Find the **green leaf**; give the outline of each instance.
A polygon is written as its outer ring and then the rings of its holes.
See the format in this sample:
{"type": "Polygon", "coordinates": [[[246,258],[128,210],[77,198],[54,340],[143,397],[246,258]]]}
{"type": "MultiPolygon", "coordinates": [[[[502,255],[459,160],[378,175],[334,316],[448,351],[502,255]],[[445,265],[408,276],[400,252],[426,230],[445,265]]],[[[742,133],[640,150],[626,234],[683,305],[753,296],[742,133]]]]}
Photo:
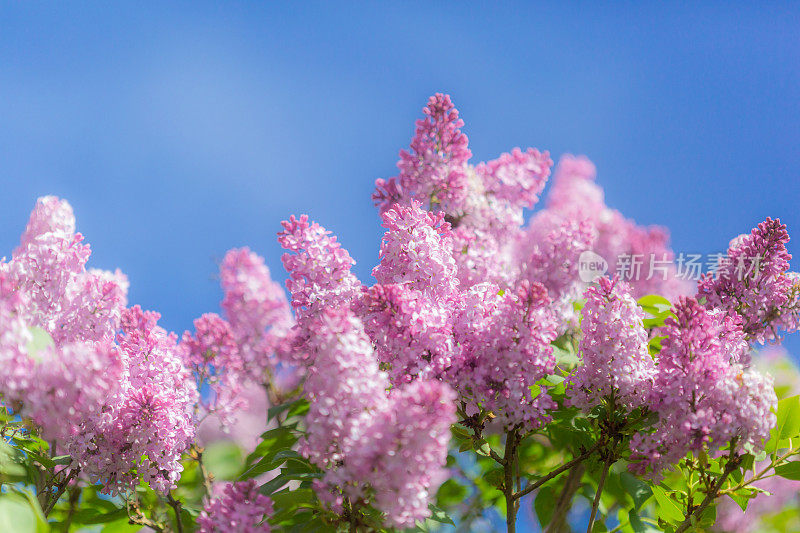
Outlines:
{"type": "Polygon", "coordinates": [[[777,475],[787,479],[794,480],[800,480],[800,461],[792,461],[787,463],[779,465],[775,467],[775,472],[777,475]]]}
{"type": "Polygon", "coordinates": [[[634,504],[634,508],[637,512],[645,502],[653,495],[653,491],[647,483],[639,479],[627,472],[623,472],[620,476],[620,480],[623,487],[633,500],[634,504]]]}
{"type": "Polygon", "coordinates": [[[0,493],[0,531],[20,533],[47,533],[50,529],[38,503],[33,495],[27,492],[22,493],[15,491],[13,492],[0,493]]]}
{"type": "Polygon", "coordinates": [[[630,527],[633,529],[634,533],[646,533],[648,530],[643,523],[635,510],[631,509],[628,514],[630,527]]]}
{"type": "Polygon", "coordinates": [[[207,469],[216,479],[225,480],[231,480],[235,479],[241,468],[243,454],[239,446],[232,442],[220,441],[212,444],[205,449],[203,453],[203,462],[207,469]]]}
{"type": "Polygon", "coordinates": [[[750,500],[756,495],[756,492],[749,489],[742,489],[736,492],[728,494],[731,499],[743,510],[741,511],[746,511],[748,505],[750,500]]]}
{"type": "Polygon", "coordinates": [[[478,446],[476,449],[476,453],[481,456],[490,457],[491,453],[491,448],[488,442],[482,439],[476,443],[478,446]]]}
{"type": "Polygon", "coordinates": [[[668,311],[673,307],[670,301],[663,297],[658,295],[647,295],[640,298],[637,303],[647,312],[653,315],[659,315],[668,311]]]}
{"type": "Polygon", "coordinates": [[[257,446],[255,450],[247,457],[246,463],[248,466],[260,458],[272,459],[278,451],[285,449],[290,449],[298,439],[293,433],[291,427],[285,426],[272,429],[265,432],[261,435],[262,440],[257,446]]]}
{"type": "Polygon", "coordinates": [[[26,457],[20,450],[10,445],[2,439],[0,439],[0,482],[14,482],[27,480],[26,457]]]}
{"type": "Polygon", "coordinates": [[[495,487],[500,487],[504,480],[504,469],[501,467],[496,467],[488,472],[483,476],[483,480],[495,487]]]}
{"type": "Polygon", "coordinates": [[[302,416],[306,414],[309,408],[309,402],[304,398],[291,401],[276,406],[272,406],[268,409],[267,414],[268,420],[273,420],[279,415],[285,412],[287,413],[286,417],[287,421],[289,418],[302,416]]]}
{"type": "Polygon", "coordinates": [[[436,500],[439,506],[446,507],[459,504],[463,502],[469,493],[468,489],[454,478],[450,478],[441,485],[438,490],[436,500]]]}
{"type": "Polygon", "coordinates": [[[431,515],[429,519],[437,522],[454,526],[456,525],[446,512],[432,504],[429,504],[429,508],[431,511],[431,515]]]}
{"type": "Polygon", "coordinates": [[[42,359],[41,358],[38,353],[49,347],[54,346],[54,341],[47,331],[38,327],[30,327],[29,330],[32,336],[32,338],[26,346],[26,350],[29,356],[37,361],[42,359]]]}
{"type": "Polygon", "coordinates": [[[769,451],[774,451],[778,449],[780,441],[784,439],[792,439],[800,435],[800,396],[791,396],[778,402],[778,408],[777,413],[778,421],[775,425],[770,438],[770,442],[769,451]]]}
{"type": "Polygon", "coordinates": [[[89,525],[113,522],[122,518],[127,517],[127,511],[123,508],[118,508],[108,512],[101,512],[96,509],[83,509],[76,512],[73,516],[73,521],[76,523],[89,525]]]}
{"type": "Polygon", "coordinates": [[[553,352],[556,359],[556,363],[562,365],[569,366],[573,366],[577,365],[580,361],[578,357],[575,353],[570,350],[567,350],[553,344],[553,352]]]}
{"type": "Polygon", "coordinates": [[[684,515],[682,511],[678,506],[675,501],[670,498],[662,488],[658,486],[653,486],[652,491],[658,504],[658,511],[660,517],[669,522],[680,522],[684,519],[684,515]]]}
{"type": "Polygon", "coordinates": [[[315,501],[314,490],[306,488],[299,488],[295,490],[290,490],[273,493],[271,497],[276,509],[295,508],[302,504],[309,504],[315,501]]]}
{"type": "Polygon", "coordinates": [[[282,487],[291,480],[279,473],[279,475],[262,485],[259,489],[260,492],[265,495],[270,496],[276,491],[282,487]]]}
{"type": "Polygon", "coordinates": [[[534,503],[534,509],[543,531],[550,523],[555,510],[555,494],[552,486],[547,485],[538,490],[534,503]]]}

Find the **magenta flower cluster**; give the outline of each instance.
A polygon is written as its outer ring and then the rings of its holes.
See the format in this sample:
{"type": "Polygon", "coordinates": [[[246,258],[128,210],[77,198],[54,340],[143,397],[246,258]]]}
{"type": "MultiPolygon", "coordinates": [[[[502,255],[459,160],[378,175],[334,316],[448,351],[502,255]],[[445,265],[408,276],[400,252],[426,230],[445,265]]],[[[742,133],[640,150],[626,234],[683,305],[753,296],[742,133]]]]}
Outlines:
{"type": "Polygon", "coordinates": [[[214,486],[214,494],[207,499],[203,510],[197,518],[198,533],[215,533],[226,532],[249,533],[268,533],[272,530],[265,519],[273,513],[272,501],[267,497],[259,493],[255,480],[249,480],[241,482],[219,484],[214,486]]]}
{"type": "Polygon", "coordinates": [[[736,450],[761,448],[777,418],[771,411],[777,402],[771,379],[744,364],[749,348],[741,328],[741,321],[717,311],[708,311],[693,298],[681,298],[674,308],[675,317],[667,319],[663,344],[658,361],[658,370],[648,404],[660,416],[654,432],[634,435],[631,446],[634,451],[632,469],[640,473],[648,473],[657,478],[663,469],[678,462],[689,451],[719,451],[731,442],[736,450]]]}
{"type": "Polygon", "coordinates": [[[586,292],[587,301],[582,310],[582,336],[579,347],[579,354],[583,364],[573,371],[570,382],[572,404],[587,410],[608,400],[615,407],[623,407],[629,411],[636,408],[647,406],[656,373],[656,366],[648,348],[648,335],[643,324],[644,312],[631,295],[629,286],[623,282],[602,277],[597,286],[590,287],[586,292]]]}
{"type": "Polygon", "coordinates": [[[698,284],[698,298],[704,298],[706,307],[710,309],[719,309],[740,315],[743,321],[742,327],[748,338],[762,343],[780,339],[780,331],[792,332],[800,328],[800,281],[795,274],[788,272],[791,257],[785,248],[789,238],[785,225],[768,217],[747,235],[742,235],[731,242],[727,255],[720,259],[716,274],[706,274],[698,284]]]}
{"type": "Polygon", "coordinates": [[[195,437],[193,409],[198,393],[188,380],[174,336],[157,326],[158,314],[141,311],[138,307],[126,309],[127,280],[122,274],[85,269],[91,251],[75,228],[73,212],[65,201],[46,196],[38,201],[11,261],[0,263],[1,365],[4,369],[0,389],[5,403],[42,426],[42,435],[73,456],[72,468],[78,468],[89,480],[102,483],[109,493],[132,488],[141,478],[162,492],[173,488],[181,472],[180,457],[195,437]]]}
{"type": "MultiPolygon", "coordinates": [[[[580,363],[566,379],[566,403],[588,411],[601,404],[658,415],[651,430],[631,437],[632,470],[655,478],[691,451],[718,453],[730,443],[738,450],[757,450],[775,423],[772,380],[749,365],[750,343],[773,341],[800,326],[800,278],[789,271],[786,227],[770,219],[731,243],[725,268],[700,280],[696,295],[678,277],[665,229],[639,226],[607,206],[590,160],[566,155],[560,160],[548,197],[526,225],[524,213],[538,204],[554,163],[547,152],[516,148],[494,160],[472,164],[464,124],[448,95],[431,96],[408,150],[401,151],[397,177],[376,181],[375,199],[384,229],[372,284],[362,284],[353,272],[354,260],[333,234],[304,215],[283,222],[279,237],[290,299],[273,279],[263,259],[246,248],[229,250],[220,264],[221,312],[201,315],[181,338],[158,326],[159,314],[128,305],[125,275],[85,268],[90,254],[67,203],[52,197],[39,199],[12,259],[0,261],[0,398],[4,405],[39,424],[43,436],[71,455],[83,476],[113,494],[132,489],[142,480],[164,494],[177,486],[183,453],[195,442],[195,427],[210,414],[228,427],[247,406],[246,388],[274,384],[276,375],[289,373],[310,404],[298,450],[324,472],[314,485],[321,502],[338,513],[367,503],[382,512],[388,525],[405,529],[430,516],[430,502],[444,478],[451,426],[459,416],[490,413],[498,428],[527,432],[542,428],[559,405],[551,389],[558,366],[553,344],[578,337],[580,363]],[[588,279],[581,270],[581,257],[589,251],[615,271],[625,256],[644,255],[659,258],[662,276],[588,279]],[[649,328],[637,298],[656,292],[676,302],[663,328],[649,328]],[[655,359],[649,351],[654,336],[664,339],[655,359]]],[[[249,481],[219,485],[197,520],[201,531],[266,531],[273,504],[249,481]]]]}

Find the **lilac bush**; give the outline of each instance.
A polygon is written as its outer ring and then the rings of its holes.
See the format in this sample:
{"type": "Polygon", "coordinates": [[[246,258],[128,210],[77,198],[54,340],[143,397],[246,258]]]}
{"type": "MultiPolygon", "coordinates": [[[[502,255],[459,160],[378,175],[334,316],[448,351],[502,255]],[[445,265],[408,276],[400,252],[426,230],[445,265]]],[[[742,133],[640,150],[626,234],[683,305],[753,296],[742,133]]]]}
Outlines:
{"type": "MultiPolygon", "coordinates": [[[[38,199],[18,247],[0,263],[0,498],[17,498],[0,512],[26,512],[45,530],[92,530],[105,523],[119,531],[427,531],[450,524],[469,531],[479,519],[494,519],[515,532],[521,505],[531,505],[543,530],[560,531],[567,527],[621,531],[732,530],[731,501],[767,525],[793,498],[765,496],[765,491],[789,491],[800,478],[800,400],[775,385],[756,349],[800,328],[800,276],[790,271],[787,227],[771,217],[731,243],[727,254],[694,284],[683,276],[665,228],[641,226],[608,205],[588,158],[564,155],[555,170],[548,151],[515,148],[491,161],[473,163],[463,121],[448,95],[436,94],[426,104],[408,150],[401,150],[397,176],[377,180],[373,197],[384,232],[370,281],[356,278],[353,258],[334,235],[305,215],[289,216],[277,235],[287,276],[284,290],[259,256],[246,248],[229,250],[220,263],[221,308],[202,313],[180,337],[158,325],[160,314],[129,304],[125,274],[86,268],[91,255],[67,202],[50,196],[38,199]],[[569,510],[583,498],[590,512],[576,520],[569,510]]],[[[792,524],[791,511],[775,524],[792,524]]]]}

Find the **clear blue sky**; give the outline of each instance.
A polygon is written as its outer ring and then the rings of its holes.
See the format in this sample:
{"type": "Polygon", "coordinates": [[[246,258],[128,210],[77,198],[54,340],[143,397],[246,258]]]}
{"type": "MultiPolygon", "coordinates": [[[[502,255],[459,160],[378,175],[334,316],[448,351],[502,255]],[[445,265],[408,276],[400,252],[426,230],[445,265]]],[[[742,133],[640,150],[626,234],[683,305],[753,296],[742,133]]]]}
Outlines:
{"type": "Polygon", "coordinates": [[[733,2],[686,5],[667,3],[502,3],[488,9],[468,4],[304,4],[302,8],[250,3],[80,3],[3,2],[0,6],[0,255],[10,255],[37,195],[54,194],[67,198],[76,210],[79,226],[94,250],[92,266],[123,269],[131,279],[130,301],[163,312],[165,326],[182,332],[198,314],[219,308],[216,262],[229,247],[248,245],[264,255],[276,278],[284,279],[275,236],[281,219],[304,212],[337,233],[359,263],[356,272],[365,280],[376,259],[381,231],[369,197],[374,178],[394,176],[398,149],[407,146],[427,95],[448,91],[461,111],[476,161],[518,146],[586,154],[596,162],[608,203],[640,222],[670,225],[675,250],[693,252],[723,251],[729,239],[771,215],[785,220],[795,237],[790,250],[800,255],[800,37],[800,6],[771,2],[750,8],[733,2]]]}

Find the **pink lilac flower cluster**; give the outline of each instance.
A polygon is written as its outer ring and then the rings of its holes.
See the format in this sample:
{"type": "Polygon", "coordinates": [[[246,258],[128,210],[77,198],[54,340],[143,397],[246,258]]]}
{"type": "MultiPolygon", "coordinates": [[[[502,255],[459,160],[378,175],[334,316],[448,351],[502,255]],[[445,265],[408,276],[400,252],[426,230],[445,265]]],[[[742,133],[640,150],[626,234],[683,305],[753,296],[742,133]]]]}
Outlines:
{"type": "Polygon", "coordinates": [[[445,478],[443,467],[447,454],[450,426],[455,420],[454,395],[448,386],[438,381],[420,380],[387,394],[389,383],[387,375],[379,370],[377,359],[361,322],[353,312],[345,308],[325,308],[304,323],[311,330],[302,336],[306,341],[302,349],[310,358],[305,389],[310,405],[307,421],[307,434],[301,445],[301,452],[326,471],[325,477],[316,484],[319,497],[335,510],[341,511],[344,498],[371,502],[385,514],[388,523],[397,527],[412,527],[417,520],[423,520],[430,515],[428,503],[434,491],[445,478]]]}
{"type": "MultiPolygon", "coordinates": [[[[586,158],[566,155],[561,158],[547,202],[546,208],[532,219],[528,232],[533,242],[537,242],[536,236],[553,230],[558,221],[582,222],[593,234],[584,250],[591,250],[607,261],[609,272],[622,272],[632,288],[634,297],[640,297],[647,294],[660,294],[671,300],[680,295],[687,295],[691,289],[690,285],[676,277],[677,269],[673,261],[674,254],[668,245],[669,237],[667,230],[661,227],[643,227],[626,218],[618,211],[606,206],[602,189],[595,183],[596,167],[586,158]],[[624,267],[622,262],[635,256],[646,259],[644,265],[624,267]],[[650,271],[651,261],[654,268],[650,271]]],[[[576,255],[580,253],[580,247],[575,250],[576,255]]]]}
{"type": "Polygon", "coordinates": [[[75,233],[75,218],[68,202],[49,196],[38,199],[21,239],[9,262],[0,261],[0,367],[4,368],[0,382],[0,395],[4,401],[41,426],[45,438],[63,442],[73,438],[86,417],[98,413],[108,395],[114,391],[121,370],[119,357],[112,343],[126,299],[127,281],[123,274],[84,269],[91,251],[80,233],[75,233]]]}
{"type": "Polygon", "coordinates": [[[397,204],[408,205],[416,201],[431,212],[442,213],[451,226],[453,256],[462,290],[479,283],[492,282],[503,288],[513,287],[520,278],[545,284],[556,315],[564,318],[563,326],[576,325],[570,303],[580,295],[588,284],[579,277],[578,260],[582,252],[593,250],[607,262],[611,271],[616,271],[624,257],[640,256],[653,259],[657,265],[652,273],[649,264],[630,269],[629,279],[635,297],[658,292],[670,298],[689,293],[691,287],[675,277],[677,272],[665,229],[641,227],[605,205],[602,189],[595,183],[595,167],[587,158],[566,156],[561,159],[545,208],[536,213],[527,228],[523,227],[525,210],[537,204],[553,165],[547,152],[515,149],[493,161],[471,165],[467,138],[459,129],[464,125],[448,96],[437,94],[430,98],[411,144],[411,151],[401,151],[400,174],[388,180],[377,180],[373,198],[384,213],[397,204]]]}
{"type": "Polygon", "coordinates": [[[180,344],[185,365],[191,369],[197,389],[203,391],[197,408],[202,421],[208,416],[225,431],[236,425],[237,417],[250,407],[245,390],[255,385],[262,386],[268,382],[275,388],[278,375],[290,374],[292,379],[281,379],[282,383],[292,389],[300,376],[296,370],[282,360],[289,344],[294,321],[285,293],[279,284],[272,280],[263,258],[246,248],[228,250],[220,265],[220,280],[224,295],[221,305],[226,320],[214,313],[205,314],[194,321],[195,333],[186,331],[180,344]]]}
{"type": "Polygon", "coordinates": [[[278,235],[279,244],[288,251],[282,255],[282,262],[290,276],[285,284],[291,295],[291,304],[299,321],[327,307],[347,306],[359,293],[362,287],[350,270],[355,262],[330,232],[316,223],[309,223],[307,216],[303,215],[298,219],[293,216],[287,221],[282,222],[284,230],[278,235]]]}
{"type": "Polygon", "coordinates": [[[749,338],[760,343],[780,340],[779,331],[793,332],[800,328],[800,281],[796,274],[788,273],[790,256],[785,247],[789,239],[785,225],[768,217],[747,235],[740,236],[731,242],[726,256],[720,259],[716,274],[706,274],[698,283],[698,298],[705,298],[705,305],[710,309],[719,309],[740,315],[743,320],[743,329],[749,338]]]}
{"type": "MultiPolygon", "coordinates": [[[[748,502],[747,510],[743,511],[732,499],[725,498],[720,501],[717,510],[717,521],[712,529],[721,533],[753,533],[766,530],[765,521],[784,510],[790,505],[798,505],[800,497],[800,481],[787,479],[780,476],[769,476],[753,483],[753,485],[768,493],[759,493],[748,502]]],[[[785,348],[777,345],[768,345],[753,356],[753,365],[763,372],[768,372],[775,376],[775,389],[779,398],[788,397],[800,393],[800,369],[785,348]]],[[[758,473],[768,467],[770,460],[755,464],[754,469],[758,473]]]]}
{"type": "Polygon", "coordinates": [[[274,360],[274,355],[279,345],[293,324],[293,320],[286,296],[280,284],[272,280],[269,271],[262,258],[247,248],[228,250],[220,266],[220,279],[224,294],[222,307],[239,350],[239,356],[244,367],[255,382],[264,382],[264,371],[273,370],[278,362],[274,360]]]}
{"type": "MultiPolygon", "coordinates": [[[[556,337],[556,321],[546,291],[541,284],[521,279],[510,291],[488,282],[462,291],[449,245],[450,229],[440,214],[423,211],[419,203],[413,199],[409,205],[394,205],[382,214],[387,231],[382,241],[379,265],[372,271],[379,284],[363,289],[349,268],[353,262],[326,230],[302,218],[283,223],[287,231],[280,235],[281,242],[291,253],[284,254],[284,262],[291,276],[287,284],[299,297],[306,321],[318,315],[322,310],[349,306],[357,315],[375,348],[375,356],[386,365],[393,385],[402,385],[419,377],[443,380],[451,385],[471,408],[493,409],[505,425],[535,428],[547,420],[546,411],[556,405],[543,390],[534,399],[531,388],[555,369],[555,359],[550,344],[556,337]],[[330,300],[326,296],[341,281],[347,289],[330,300]],[[312,257],[307,251],[332,250],[312,257]],[[316,305],[306,305],[312,299],[316,305]]],[[[304,327],[300,339],[317,333],[317,329],[304,327]]],[[[297,353],[308,355],[298,348],[297,353]]]]}
{"type": "Polygon", "coordinates": [[[388,180],[378,180],[373,198],[380,207],[383,212],[400,200],[414,198],[426,204],[442,205],[458,210],[468,194],[465,183],[467,179],[464,165],[471,156],[467,137],[459,130],[464,124],[448,95],[436,94],[430,98],[428,104],[423,111],[426,117],[416,121],[416,134],[411,143],[410,151],[401,150],[398,166],[401,174],[388,180]]]}
{"type": "MultiPolygon", "coordinates": [[[[351,271],[354,261],[329,232],[304,216],[286,221],[278,239],[287,252],[282,259],[291,278],[286,282],[300,324],[328,308],[350,307],[360,322],[392,384],[401,387],[418,379],[437,379],[450,384],[469,407],[492,410],[507,427],[537,428],[548,419],[547,411],[555,406],[545,389],[535,385],[555,369],[555,360],[550,343],[575,320],[572,304],[588,285],[579,277],[578,258],[585,250],[598,249],[609,258],[628,251],[663,253],[670,269],[668,279],[659,286],[677,294],[685,288],[676,285],[665,231],[641,228],[605,206],[602,191],[594,182],[594,167],[585,159],[568,157],[563,160],[546,208],[535,217],[529,228],[524,228],[524,212],[537,204],[553,165],[547,152],[515,149],[493,161],[471,165],[463,123],[448,96],[437,94],[428,101],[409,150],[401,152],[398,175],[388,180],[378,180],[373,198],[379,206],[386,231],[374,275],[378,284],[363,288],[351,271]]],[[[314,359],[296,347],[306,345],[303,332],[295,341],[295,357],[314,359]]],[[[635,290],[643,290],[643,283],[634,282],[635,290]]]]}
{"type": "Polygon", "coordinates": [[[204,508],[197,519],[198,533],[218,533],[225,532],[248,533],[269,533],[271,529],[266,519],[273,513],[273,507],[271,499],[259,493],[255,480],[220,484],[214,486],[214,495],[206,500],[204,508]]]}
{"type": "Polygon", "coordinates": [[[4,369],[0,384],[1,400],[40,426],[43,438],[56,441],[59,449],[68,451],[85,477],[104,484],[104,489],[112,493],[133,487],[141,478],[163,492],[174,486],[180,472],[179,458],[194,437],[193,407],[198,396],[181,361],[174,337],[155,325],[159,315],[143,312],[137,307],[126,309],[127,280],[122,274],[84,268],[91,252],[80,234],[75,232],[75,219],[68,202],[47,196],[38,201],[20,243],[9,262],[0,262],[0,364],[4,369]]]}
{"type": "Polygon", "coordinates": [[[418,202],[413,201],[411,206],[394,205],[382,214],[386,232],[381,242],[380,262],[373,270],[373,275],[379,283],[368,289],[364,289],[360,299],[354,300],[354,307],[362,317],[366,330],[376,347],[376,353],[380,361],[387,364],[392,382],[396,384],[408,382],[418,377],[441,377],[454,361],[455,349],[452,331],[453,298],[458,294],[455,262],[452,256],[450,225],[443,219],[442,213],[435,214],[422,210],[418,202]]]}
{"type": "Polygon", "coordinates": [[[647,405],[647,400],[651,392],[656,372],[656,365],[648,349],[648,335],[643,324],[644,312],[630,294],[630,286],[618,280],[605,277],[599,279],[598,285],[588,288],[585,295],[587,301],[582,310],[581,330],[582,336],[579,347],[579,355],[583,364],[574,370],[570,379],[571,403],[587,410],[602,403],[604,398],[613,401],[614,405],[629,410],[647,405]]]}
{"type": "Polygon", "coordinates": [[[155,312],[145,312],[137,305],[123,312],[118,342],[124,368],[116,394],[107,400],[100,413],[87,419],[81,432],[70,444],[69,450],[85,475],[94,482],[101,482],[108,492],[115,493],[134,488],[139,479],[149,483],[156,491],[166,492],[174,488],[182,470],[181,455],[192,444],[195,434],[194,407],[198,400],[198,392],[188,371],[182,364],[182,353],[176,342],[176,337],[157,325],[160,315],[155,312]]]}
{"type": "Polygon", "coordinates": [[[692,298],[681,298],[674,308],[675,317],[667,319],[664,330],[666,334],[659,357],[657,374],[648,403],[660,417],[653,433],[637,433],[632,439],[632,470],[658,478],[663,469],[678,462],[689,451],[709,450],[712,454],[733,441],[737,450],[752,448],[759,449],[777,420],[771,410],[777,403],[771,379],[741,363],[747,360],[748,348],[739,321],[717,311],[709,311],[692,298]]]}
{"type": "Polygon", "coordinates": [[[198,415],[201,420],[210,414],[216,414],[222,425],[227,427],[235,421],[236,413],[247,408],[247,404],[241,392],[245,379],[245,371],[239,348],[228,323],[215,313],[208,313],[194,320],[195,333],[185,332],[180,345],[183,351],[183,360],[188,369],[192,372],[197,390],[203,392],[197,405],[198,415]]]}
{"type": "Polygon", "coordinates": [[[544,389],[534,396],[532,392],[539,381],[554,372],[556,362],[551,342],[555,340],[557,322],[551,311],[546,289],[540,284],[521,280],[513,290],[504,290],[491,283],[476,284],[461,295],[462,305],[454,320],[454,339],[462,350],[459,363],[448,370],[448,381],[458,390],[470,410],[480,406],[495,413],[505,427],[521,427],[526,430],[536,429],[549,419],[547,411],[557,406],[544,389]]]}
{"type": "Polygon", "coordinates": [[[127,302],[128,281],[121,273],[85,269],[85,265],[91,253],[81,234],[75,232],[75,219],[71,208],[67,202],[48,195],[38,200],[19,245],[14,251],[11,262],[2,265],[16,290],[26,295],[21,312],[29,326],[40,327],[49,333],[57,345],[78,341],[86,342],[90,341],[113,340],[121,313],[127,302]]]}

